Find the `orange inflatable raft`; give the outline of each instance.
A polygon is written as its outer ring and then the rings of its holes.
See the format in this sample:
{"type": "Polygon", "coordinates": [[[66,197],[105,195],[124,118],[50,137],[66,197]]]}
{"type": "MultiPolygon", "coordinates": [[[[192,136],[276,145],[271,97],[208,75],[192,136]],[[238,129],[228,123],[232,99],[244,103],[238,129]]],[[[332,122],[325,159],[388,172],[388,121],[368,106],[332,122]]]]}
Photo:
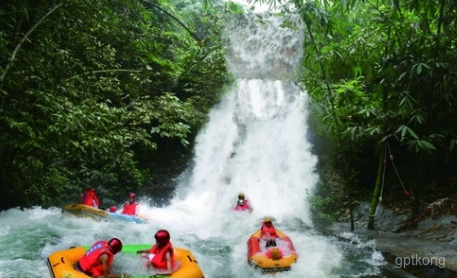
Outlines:
{"type": "Polygon", "coordinates": [[[292,242],[289,237],[277,229],[276,230],[277,237],[276,240],[277,247],[270,247],[266,248],[264,240],[260,239],[261,232],[259,228],[254,234],[252,234],[247,243],[248,247],[248,261],[250,265],[260,269],[264,272],[278,272],[290,270],[292,264],[296,262],[298,257],[292,242]]]}

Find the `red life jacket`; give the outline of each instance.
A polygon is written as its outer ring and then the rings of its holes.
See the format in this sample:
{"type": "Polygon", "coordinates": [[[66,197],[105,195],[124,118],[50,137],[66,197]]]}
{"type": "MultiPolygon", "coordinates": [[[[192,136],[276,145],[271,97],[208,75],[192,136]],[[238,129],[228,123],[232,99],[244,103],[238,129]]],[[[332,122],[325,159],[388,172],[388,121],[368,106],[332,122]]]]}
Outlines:
{"type": "Polygon", "coordinates": [[[271,238],[277,238],[276,232],[274,227],[273,224],[269,227],[266,226],[264,221],[262,222],[261,233],[261,237],[263,238],[267,238],[267,233],[269,233],[271,238]]]}
{"type": "Polygon", "coordinates": [[[136,208],[139,204],[136,202],[131,203],[133,204],[127,203],[125,204],[123,208],[122,214],[131,215],[135,215],[136,213],[136,208]]]}
{"type": "Polygon", "coordinates": [[[157,245],[153,245],[151,249],[150,250],[150,254],[155,254],[151,261],[151,264],[156,268],[164,270],[167,270],[167,266],[166,253],[170,252],[171,261],[172,265],[172,270],[174,267],[174,250],[172,245],[169,241],[165,246],[159,247],[157,245]]]}
{"type": "Polygon", "coordinates": [[[89,206],[93,206],[93,202],[94,200],[98,208],[100,202],[99,201],[95,193],[91,190],[86,190],[83,194],[82,198],[81,196],[80,204],[88,205],[89,206]]]}
{"type": "Polygon", "coordinates": [[[242,206],[237,204],[234,209],[236,211],[242,211],[249,210],[251,208],[249,204],[249,201],[248,200],[244,200],[244,204],[242,206]]]}
{"type": "Polygon", "coordinates": [[[94,243],[92,247],[83,255],[79,261],[79,266],[84,272],[92,274],[94,276],[103,276],[104,274],[103,264],[98,261],[99,257],[104,254],[106,254],[109,256],[109,260],[108,264],[111,265],[113,260],[114,256],[109,249],[107,245],[107,241],[99,241],[94,243]]]}

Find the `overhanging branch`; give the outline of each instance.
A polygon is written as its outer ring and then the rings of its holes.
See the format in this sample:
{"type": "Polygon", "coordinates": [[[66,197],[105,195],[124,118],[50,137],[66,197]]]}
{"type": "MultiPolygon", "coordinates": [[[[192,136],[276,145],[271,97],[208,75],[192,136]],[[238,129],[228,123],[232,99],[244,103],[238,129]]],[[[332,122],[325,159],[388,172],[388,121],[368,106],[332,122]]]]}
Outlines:
{"type": "Polygon", "coordinates": [[[170,13],[165,10],[161,7],[153,3],[143,0],[141,1],[163,12],[174,20],[186,30],[196,41],[200,41],[200,40],[191,30],[187,28],[187,26],[174,16],[170,13]]]}

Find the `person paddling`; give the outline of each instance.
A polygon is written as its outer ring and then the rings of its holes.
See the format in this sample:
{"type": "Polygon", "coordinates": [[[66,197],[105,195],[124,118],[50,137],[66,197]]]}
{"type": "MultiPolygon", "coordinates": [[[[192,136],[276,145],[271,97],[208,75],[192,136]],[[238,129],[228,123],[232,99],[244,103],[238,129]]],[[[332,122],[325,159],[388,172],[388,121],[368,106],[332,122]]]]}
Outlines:
{"type": "Polygon", "coordinates": [[[81,204],[98,208],[100,204],[100,202],[97,196],[96,191],[94,188],[90,188],[86,189],[81,197],[80,201],[80,205],[81,204]]]}
{"type": "Polygon", "coordinates": [[[148,269],[153,269],[161,275],[171,275],[175,266],[174,253],[173,246],[170,241],[170,233],[166,230],[160,230],[156,232],[155,237],[156,243],[150,249],[140,250],[136,253],[140,254],[144,262],[144,266],[148,269]]]}
{"type": "Polygon", "coordinates": [[[124,204],[123,209],[121,213],[123,214],[135,216],[138,216],[140,211],[140,206],[138,202],[136,202],[136,194],[130,192],[128,201],[124,204]]]}
{"type": "Polygon", "coordinates": [[[130,274],[116,274],[112,273],[112,263],[115,255],[122,250],[123,245],[121,241],[117,238],[113,238],[108,241],[99,241],[95,242],[92,246],[80,259],[76,265],[76,269],[91,277],[109,277],[113,278],[124,277],[130,277],[130,274]]]}
{"type": "Polygon", "coordinates": [[[244,194],[242,193],[241,192],[238,196],[238,199],[237,204],[234,208],[235,211],[243,211],[248,210],[250,214],[253,210],[252,207],[247,199],[246,199],[244,194]]]}
{"type": "Polygon", "coordinates": [[[266,247],[276,246],[276,239],[277,237],[276,230],[272,223],[271,218],[267,217],[262,221],[261,232],[261,239],[265,240],[266,242],[266,247]]]}

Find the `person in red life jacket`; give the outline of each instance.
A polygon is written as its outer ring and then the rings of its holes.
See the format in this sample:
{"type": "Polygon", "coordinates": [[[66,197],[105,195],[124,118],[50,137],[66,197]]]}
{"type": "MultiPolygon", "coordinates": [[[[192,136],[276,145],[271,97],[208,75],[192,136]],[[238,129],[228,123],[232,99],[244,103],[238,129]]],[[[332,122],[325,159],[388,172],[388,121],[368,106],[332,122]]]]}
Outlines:
{"type": "Polygon", "coordinates": [[[99,200],[96,194],[96,190],[93,188],[88,188],[83,194],[80,200],[80,204],[91,206],[98,208],[100,204],[99,200]]]}
{"type": "Polygon", "coordinates": [[[250,214],[253,210],[252,207],[247,199],[245,199],[245,195],[242,193],[241,192],[238,196],[238,199],[237,204],[234,209],[236,211],[243,211],[248,210],[250,214]]]}
{"type": "Polygon", "coordinates": [[[267,249],[266,253],[265,253],[267,257],[274,260],[278,260],[282,258],[283,257],[283,253],[279,248],[275,247],[269,247],[271,248],[267,248],[267,249]]]}
{"type": "Polygon", "coordinates": [[[154,237],[157,243],[149,249],[141,250],[137,251],[138,254],[141,254],[141,258],[144,260],[144,264],[147,269],[154,269],[161,275],[171,275],[175,266],[174,254],[174,250],[172,245],[170,241],[170,233],[166,230],[160,230],[156,232],[154,237]]]}
{"type": "Polygon", "coordinates": [[[271,218],[267,217],[266,217],[262,223],[261,230],[261,239],[266,241],[266,247],[276,246],[276,237],[277,239],[276,231],[271,221],[271,218]]]}
{"type": "Polygon", "coordinates": [[[140,207],[138,203],[136,201],[136,196],[134,193],[130,193],[129,196],[128,202],[124,204],[123,211],[120,213],[128,215],[137,216],[139,215],[140,207]]]}
{"type": "Polygon", "coordinates": [[[121,241],[117,238],[113,238],[108,241],[99,241],[95,242],[92,246],[80,259],[76,265],[76,268],[80,271],[91,277],[130,277],[130,274],[117,274],[111,273],[113,258],[114,260],[114,255],[121,251],[123,246],[121,241]]]}
{"type": "Polygon", "coordinates": [[[236,205],[233,210],[238,211],[247,211],[252,212],[252,208],[251,210],[250,207],[248,203],[243,200],[238,200],[236,205]]]}

